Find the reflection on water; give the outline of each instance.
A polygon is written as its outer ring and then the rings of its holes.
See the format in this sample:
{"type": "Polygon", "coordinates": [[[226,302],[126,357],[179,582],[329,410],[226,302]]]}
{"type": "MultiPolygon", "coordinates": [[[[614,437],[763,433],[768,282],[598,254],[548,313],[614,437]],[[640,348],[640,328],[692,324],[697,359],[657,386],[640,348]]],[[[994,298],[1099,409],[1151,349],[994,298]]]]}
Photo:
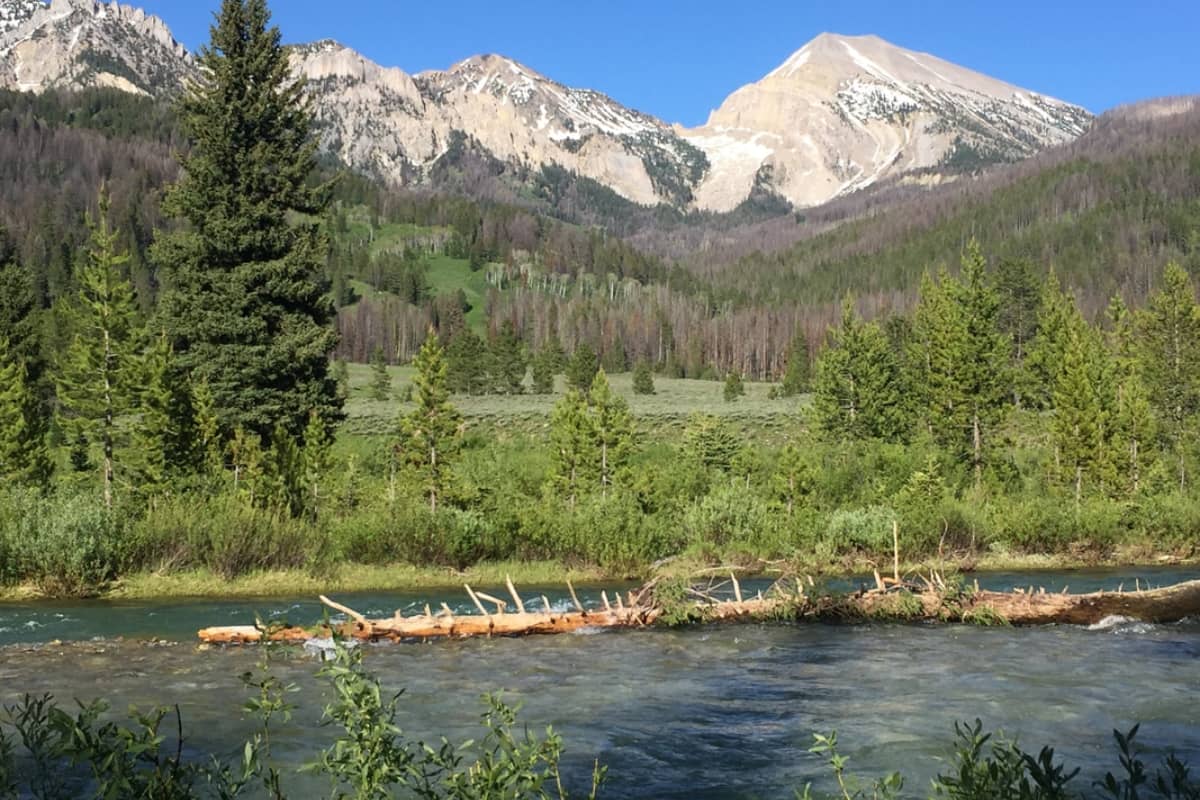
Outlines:
{"type": "MultiPolygon", "coordinates": [[[[871,773],[900,768],[917,779],[909,788],[922,797],[957,720],[982,717],[986,725],[1019,734],[1029,747],[1050,743],[1090,774],[1113,765],[1110,730],[1142,720],[1142,740],[1155,754],[1170,746],[1200,764],[1200,711],[1192,700],[1200,679],[1200,623],[1157,626],[1113,622],[1102,628],[1049,627],[1024,629],[886,625],[841,626],[799,625],[718,626],[682,631],[652,630],[370,647],[367,664],[389,687],[404,688],[402,727],[416,735],[474,736],[482,693],[500,688],[525,706],[521,718],[537,729],[550,723],[562,732],[568,747],[568,766],[577,784],[585,782],[594,756],[611,767],[607,797],[708,798],[792,797],[790,788],[827,780],[820,759],[807,753],[812,732],[836,729],[855,770],[871,773]]],[[[107,696],[118,710],[132,704],[181,704],[194,751],[231,752],[253,726],[238,711],[244,693],[237,675],[253,666],[261,651],[235,648],[200,651],[191,643],[88,641],[64,645],[10,646],[0,650],[0,695],[7,702],[24,692],[53,692],[61,698],[107,696]]],[[[254,604],[205,604],[201,607],[149,605],[108,607],[106,617],[119,616],[130,632],[188,639],[199,625],[244,622],[254,604]]],[[[293,657],[273,664],[273,672],[302,686],[302,705],[291,728],[277,742],[278,754],[293,763],[308,757],[329,736],[319,723],[320,688],[310,677],[318,664],[297,649],[293,657]]],[[[395,610],[395,598],[356,598],[355,606],[381,612],[395,610]]],[[[94,612],[84,605],[37,611],[86,621],[94,612]]],[[[13,622],[41,621],[7,607],[1,612],[13,622]]],[[[1075,574],[1065,577],[1073,590],[1090,588],[1075,574]]],[[[1009,582],[1052,586],[1023,574],[1009,582]]],[[[1151,576],[1156,584],[1194,576],[1151,576]]],[[[114,633],[108,625],[87,632],[114,633]]],[[[304,605],[288,613],[315,611],[304,605]]]]}

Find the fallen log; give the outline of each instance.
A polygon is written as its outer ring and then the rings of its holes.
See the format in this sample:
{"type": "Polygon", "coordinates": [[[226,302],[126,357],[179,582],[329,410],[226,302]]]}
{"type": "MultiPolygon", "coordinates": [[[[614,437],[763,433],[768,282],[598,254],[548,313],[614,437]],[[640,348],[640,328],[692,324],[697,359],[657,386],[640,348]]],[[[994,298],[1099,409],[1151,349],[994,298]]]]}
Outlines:
{"type": "Polygon", "coordinates": [[[782,620],[891,620],[1024,625],[1057,624],[1090,625],[1115,616],[1153,623],[1174,622],[1200,613],[1200,579],[1158,589],[1070,594],[1018,589],[1008,593],[956,587],[934,573],[920,585],[878,579],[876,588],[839,596],[810,596],[799,579],[793,589],[778,583],[766,597],[745,598],[736,577],[732,577],[733,599],[717,599],[712,593],[689,588],[682,617],[676,607],[670,615],[655,595],[655,581],[628,596],[628,605],[617,592],[615,606],[603,591],[603,609],[585,609],[571,585],[567,585],[575,610],[554,612],[543,598],[543,611],[528,611],[511,581],[505,582],[518,610],[510,613],[504,600],[464,587],[479,613],[457,616],[444,604],[436,615],[426,605],[424,614],[405,617],[398,610],[393,618],[371,620],[352,609],[321,595],[322,604],[350,618],[345,622],[314,627],[245,625],[204,628],[198,634],[202,642],[213,644],[244,644],[264,641],[298,642],[335,635],[365,641],[390,641],[567,633],[587,628],[622,628],[647,626],[668,618],[702,622],[782,620]],[[496,605],[496,611],[489,612],[483,601],[496,605]]]}

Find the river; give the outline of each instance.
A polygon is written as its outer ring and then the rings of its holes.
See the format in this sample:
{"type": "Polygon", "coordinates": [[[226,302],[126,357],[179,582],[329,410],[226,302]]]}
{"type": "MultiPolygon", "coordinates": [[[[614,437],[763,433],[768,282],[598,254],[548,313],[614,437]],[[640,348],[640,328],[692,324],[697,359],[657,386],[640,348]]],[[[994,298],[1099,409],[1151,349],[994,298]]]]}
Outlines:
{"type": "MultiPolygon", "coordinates": [[[[787,798],[807,781],[829,785],[821,759],[807,752],[814,733],[836,729],[852,770],[869,775],[900,768],[912,778],[907,788],[913,796],[925,796],[929,778],[941,767],[955,721],[981,717],[988,727],[1002,727],[1030,747],[1048,743],[1084,771],[1077,789],[1116,764],[1110,730],[1143,722],[1139,739],[1155,757],[1170,747],[1200,767],[1200,620],[1168,625],[1123,624],[1100,630],[1063,626],[1018,629],[886,624],[848,626],[769,624],[371,646],[365,663],[390,687],[403,688],[401,725],[416,735],[474,736],[483,693],[502,688],[508,700],[523,702],[522,719],[536,729],[551,724],[564,735],[572,783],[584,782],[593,757],[608,765],[611,776],[602,796],[617,798],[787,798]]],[[[253,667],[261,652],[254,648],[197,649],[193,637],[200,626],[249,623],[255,614],[310,623],[321,616],[317,604],[299,600],[0,604],[0,695],[8,703],[23,693],[51,692],[63,699],[106,697],[120,710],[129,704],[180,704],[192,751],[231,754],[253,726],[238,709],[246,694],[237,676],[253,667]]],[[[981,587],[1043,586],[1050,591],[1163,585],[1200,576],[1197,569],[1129,569],[1114,571],[978,575],[981,587]]],[[[277,754],[293,764],[308,758],[329,736],[317,725],[321,703],[313,659],[299,654],[274,662],[272,672],[301,686],[304,703],[277,745],[277,754]]],[[[339,597],[369,615],[446,601],[466,613],[461,594],[424,593],[339,597]]],[[[554,605],[566,602],[561,592],[546,592],[554,605]]],[[[294,783],[303,791],[317,792],[321,785],[294,783]]]]}

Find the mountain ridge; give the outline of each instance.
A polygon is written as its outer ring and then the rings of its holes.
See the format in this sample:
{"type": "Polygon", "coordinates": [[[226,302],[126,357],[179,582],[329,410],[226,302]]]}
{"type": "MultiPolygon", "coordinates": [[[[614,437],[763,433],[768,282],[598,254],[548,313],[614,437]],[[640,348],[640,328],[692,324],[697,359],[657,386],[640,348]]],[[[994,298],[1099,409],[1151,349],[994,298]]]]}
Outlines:
{"type": "MultiPolygon", "coordinates": [[[[895,176],[928,171],[950,176],[998,162],[1017,160],[1080,135],[1093,118],[1085,109],[1005,83],[927,54],[898,47],[874,35],[851,37],[823,32],[761,79],[736,89],[699,127],[687,128],[628,107],[599,91],[568,86],[501,54],[481,54],[462,59],[444,70],[426,70],[413,74],[375,62],[345,45],[329,39],[291,46],[294,72],[307,78],[316,125],[324,149],[350,167],[393,185],[423,185],[446,171],[441,162],[464,139],[496,161],[528,175],[549,164],[604,185],[628,201],[645,206],[666,204],[682,210],[730,211],[752,197],[774,197],[796,207],[812,207],[895,176]]],[[[54,87],[106,86],[157,96],[175,94],[196,72],[196,63],[161,20],[131,6],[87,0],[55,0],[47,7],[34,0],[0,0],[0,86],[36,91],[54,87]]]]}

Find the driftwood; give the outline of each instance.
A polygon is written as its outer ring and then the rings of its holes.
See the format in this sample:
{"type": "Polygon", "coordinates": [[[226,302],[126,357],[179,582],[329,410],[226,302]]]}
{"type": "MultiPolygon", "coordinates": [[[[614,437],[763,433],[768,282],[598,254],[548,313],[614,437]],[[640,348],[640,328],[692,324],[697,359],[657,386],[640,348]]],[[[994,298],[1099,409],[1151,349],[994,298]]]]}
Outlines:
{"type": "MultiPolygon", "coordinates": [[[[1047,624],[1093,624],[1117,615],[1145,622],[1172,622],[1200,613],[1200,579],[1158,589],[1071,594],[1019,589],[1012,592],[981,591],[948,585],[936,572],[919,584],[902,582],[897,576],[885,579],[875,573],[876,588],[841,596],[810,596],[803,581],[796,579],[794,588],[776,585],[768,595],[745,598],[736,577],[731,576],[733,599],[720,599],[711,592],[690,587],[686,602],[692,618],[707,622],[774,619],[825,620],[886,619],[1024,625],[1047,624]]],[[[603,609],[588,610],[580,603],[573,586],[567,585],[575,610],[555,612],[542,597],[544,611],[528,611],[510,579],[506,586],[517,610],[508,613],[506,601],[464,586],[479,614],[456,615],[444,604],[436,614],[427,605],[423,614],[405,617],[398,610],[392,618],[372,620],[352,609],[321,595],[322,603],[350,619],[342,624],[309,628],[290,626],[273,628],[250,625],[206,628],[198,633],[204,643],[239,644],[263,641],[300,642],[333,634],[366,641],[567,633],[586,628],[626,628],[647,626],[661,620],[668,611],[655,599],[656,581],[622,598],[618,591],[611,602],[607,592],[602,592],[603,609]],[[484,602],[496,607],[491,612],[484,602]]]]}

